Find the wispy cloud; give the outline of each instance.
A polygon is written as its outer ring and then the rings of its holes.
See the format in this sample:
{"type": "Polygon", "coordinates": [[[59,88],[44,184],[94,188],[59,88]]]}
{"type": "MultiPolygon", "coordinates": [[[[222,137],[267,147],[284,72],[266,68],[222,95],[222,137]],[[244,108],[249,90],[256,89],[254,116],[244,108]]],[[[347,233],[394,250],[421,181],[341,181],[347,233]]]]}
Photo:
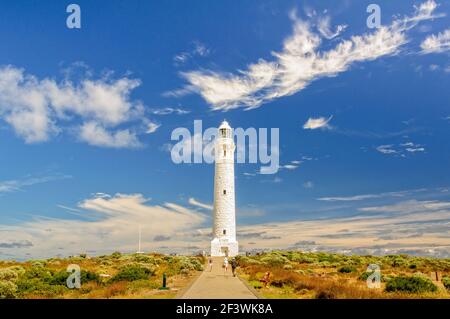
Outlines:
{"type": "Polygon", "coordinates": [[[421,43],[422,53],[426,54],[431,53],[439,53],[443,52],[448,51],[450,50],[450,29],[448,29],[436,35],[431,35],[429,36],[421,43]]]}
{"type": "Polygon", "coordinates": [[[208,210],[212,210],[213,208],[213,206],[212,205],[203,203],[199,201],[194,198],[190,197],[188,201],[191,205],[195,206],[208,210]]]}
{"type": "MultiPolygon", "coordinates": [[[[86,199],[79,203],[77,209],[97,214],[98,218],[91,220],[46,218],[42,217],[13,226],[0,225],[0,230],[2,234],[2,248],[14,249],[15,258],[24,258],[30,256],[34,258],[51,257],[58,254],[71,255],[89,251],[95,251],[99,254],[117,250],[126,251],[135,251],[137,247],[137,233],[140,225],[142,231],[143,249],[154,251],[159,247],[159,242],[154,240],[155,236],[171,237],[165,244],[172,249],[187,252],[186,243],[191,238],[187,237],[187,233],[195,230],[202,225],[206,218],[204,215],[174,203],[164,203],[163,205],[149,204],[149,200],[141,194],[116,194],[108,197],[103,196],[86,199]]],[[[1,251],[0,256],[5,252],[1,251]]]]}
{"type": "Polygon", "coordinates": [[[337,25],[335,31],[332,31],[330,25],[330,16],[326,16],[319,19],[317,27],[318,30],[322,36],[328,39],[332,39],[340,35],[347,27],[347,25],[337,25]]]}
{"type": "Polygon", "coordinates": [[[210,105],[213,110],[228,110],[242,107],[248,109],[256,108],[269,101],[294,94],[306,88],[312,81],[325,77],[333,77],[347,70],[356,62],[370,61],[381,57],[397,55],[401,46],[408,42],[406,32],[421,21],[429,20],[438,16],[433,14],[437,6],[434,1],[429,0],[416,7],[415,13],[411,16],[402,18],[396,18],[390,25],[382,26],[372,33],[353,36],[349,39],[340,41],[334,48],[327,51],[318,51],[322,40],[319,34],[312,32],[309,23],[298,19],[295,15],[291,15],[294,24],[293,29],[293,34],[284,41],[283,49],[279,52],[273,52],[274,61],[268,61],[261,59],[257,62],[249,65],[246,69],[233,74],[216,72],[211,70],[198,70],[180,73],[188,83],[178,94],[193,92],[200,94],[210,105]]]}
{"type": "Polygon", "coordinates": [[[149,121],[147,124],[147,128],[146,133],[149,134],[156,132],[156,131],[161,125],[162,124],[157,124],[159,123],[149,121]]]}
{"type": "Polygon", "coordinates": [[[190,111],[185,109],[168,107],[163,107],[165,108],[151,109],[150,111],[152,114],[157,115],[168,115],[173,114],[182,115],[190,113],[190,111]]]}
{"type": "Polygon", "coordinates": [[[58,180],[67,179],[72,177],[70,175],[58,174],[52,174],[54,175],[40,176],[31,176],[21,179],[2,181],[0,181],[0,194],[3,193],[22,191],[25,188],[36,184],[40,184],[58,180]]]}
{"type": "Polygon", "coordinates": [[[174,56],[173,60],[174,60],[175,65],[180,65],[185,63],[190,59],[196,56],[205,57],[209,55],[211,51],[206,45],[196,40],[193,44],[193,48],[190,50],[181,52],[174,56]]]}
{"type": "Polygon", "coordinates": [[[304,123],[303,128],[306,129],[312,129],[310,130],[319,129],[328,129],[332,127],[329,124],[332,118],[332,116],[328,117],[330,118],[321,117],[317,118],[310,118],[304,123]]]}
{"type": "Polygon", "coordinates": [[[349,254],[369,254],[380,255],[402,253],[433,256],[446,258],[450,257],[450,239],[447,234],[450,223],[450,206],[449,202],[431,201],[419,201],[403,201],[387,206],[376,206],[363,208],[358,216],[283,222],[273,222],[265,224],[257,224],[238,227],[238,238],[244,250],[298,248],[308,251],[325,251],[349,254]]]}
{"type": "Polygon", "coordinates": [[[376,150],[381,153],[387,155],[393,155],[402,157],[406,157],[405,153],[421,153],[426,151],[424,146],[420,144],[416,144],[412,142],[405,142],[407,143],[402,143],[397,146],[392,144],[380,145],[376,147],[376,150]]]}
{"type": "Polygon", "coordinates": [[[376,147],[376,150],[381,153],[384,154],[397,154],[398,152],[394,149],[392,144],[388,144],[390,145],[381,145],[376,147]]]}
{"type": "Polygon", "coordinates": [[[416,189],[414,190],[410,190],[390,192],[386,192],[373,194],[363,194],[348,196],[323,197],[318,198],[318,200],[323,201],[359,201],[371,199],[391,197],[402,197],[410,195],[415,193],[424,191],[426,189],[416,189]]]}

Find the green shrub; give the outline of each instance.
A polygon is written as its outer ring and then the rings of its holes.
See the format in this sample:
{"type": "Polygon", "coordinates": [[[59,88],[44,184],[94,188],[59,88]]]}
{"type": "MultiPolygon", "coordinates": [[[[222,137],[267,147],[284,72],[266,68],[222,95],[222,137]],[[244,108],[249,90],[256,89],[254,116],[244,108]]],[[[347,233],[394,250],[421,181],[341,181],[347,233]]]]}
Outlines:
{"type": "Polygon", "coordinates": [[[190,271],[196,270],[199,271],[203,270],[203,266],[201,262],[195,257],[177,256],[176,259],[177,260],[177,264],[179,264],[175,267],[178,268],[178,272],[186,274],[190,271]]]}
{"type": "Polygon", "coordinates": [[[289,263],[289,259],[279,254],[273,253],[271,254],[270,254],[261,258],[261,262],[262,262],[272,267],[279,267],[289,263]]]}
{"type": "Polygon", "coordinates": [[[349,265],[345,266],[344,266],[338,269],[339,272],[342,273],[351,273],[356,271],[356,268],[352,266],[347,266],[349,265]]]}
{"type": "Polygon", "coordinates": [[[251,286],[255,289],[261,289],[263,286],[261,282],[254,280],[249,282],[251,286]]]}
{"type": "Polygon", "coordinates": [[[21,277],[25,279],[37,279],[41,280],[45,282],[50,282],[52,279],[53,272],[52,270],[45,267],[38,265],[40,266],[34,266],[26,270],[21,277]]]}
{"type": "Polygon", "coordinates": [[[442,282],[444,286],[447,290],[450,290],[450,277],[446,276],[445,275],[442,279],[442,282]]]}
{"type": "Polygon", "coordinates": [[[17,297],[16,291],[17,293],[17,288],[16,284],[10,281],[2,280],[0,280],[0,299],[12,299],[17,297]]]}
{"type": "Polygon", "coordinates": [[[415,293],[428,292],[434,292],[438,289],[432,282],[429,278],[423,276],[415,275],[413,276],[398,276],[393,278],[387,282],[385,290],[388,292],[398,291],[415,293]]]}
{"type": "Polygon", "coordinates": [[[155,260],[156,259],[151,256],[140,254],[134,254],[133,257],[134,261],[144,263],[152,264],[156,264],[155,260]]]}
{"type": "Polygon", "coordinates": [[[111,254],[111,257],[115,259],[117,259],[121,257],[123,255],[119,252],[115,252],[111,254]]]}
{"type": "Polygon", "coordinates": [[[18,278],[18,273],[13,270],[9,268],[3,268],[5,269],[0,269],[0,281],[8,281],[15,282],[18,278]]]}
{"type": "MultiPolygon", "coordinates": [[[[367,281],[367,278],[371,275],[375,273],[372,271],[366,271],[362,273],[361,273],[359,277],[358,278],[358,279],[363,281],[367,281]]],[[[387,281],[387,277],[382,275],[380,272],[380,279],[382,282],[387,281]]]]}
{"type": "Polygon", "coordinates": [[[395,258],[392,262],[392,267],[402,267],[406,266],[407,262],[402,258],[395,258]]]}
{"type": "Polygon", "coordinates": [[[63,285],[53,285],[47,282],[45,282],[37,278],[31,279],[20,279],[17,283],[18,292],[23,293],[31,293],[48,297],[52,297],[54,296],[63,294],[67,288],[63,285]]]}
{"type": "Polygon", "coordinates": [[[139,265],[128,265],[124,267],[112,278],[112,281],[134,281],[143,279],[147,279],[152,275],[154,274],[154,271],[146,267],[143,267],[139,265]]]}
{"type": "MultiPolygon", "coordinates": [[[[64,270],[58,272],[54,274],[49,282],[52,285],[67,285],[67,279],[72,274],[64,270]]],[[[80,278],[81,284],[93,281],[99,282],[100,280],[100,276],[95,273],[87,271],[81,270],[80,274],[80,278]]]]}

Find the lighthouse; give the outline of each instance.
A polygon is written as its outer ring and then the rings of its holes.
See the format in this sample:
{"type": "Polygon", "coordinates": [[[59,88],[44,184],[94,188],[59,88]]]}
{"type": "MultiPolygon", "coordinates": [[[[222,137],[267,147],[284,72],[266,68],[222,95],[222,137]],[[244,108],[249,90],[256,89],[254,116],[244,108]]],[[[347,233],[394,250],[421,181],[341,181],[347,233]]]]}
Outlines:
{"type": "Polygon", "coordinates": [[[211,242],[211,256],[236,256],[238,253],[238,243],[236,239],[235,195],[234,178],[234,158],[235,146],[232,129],[227,121],[223,121],[219,128],[214,150],[215,158],[214,193],[213,224],[213,238],[211,242]]]}

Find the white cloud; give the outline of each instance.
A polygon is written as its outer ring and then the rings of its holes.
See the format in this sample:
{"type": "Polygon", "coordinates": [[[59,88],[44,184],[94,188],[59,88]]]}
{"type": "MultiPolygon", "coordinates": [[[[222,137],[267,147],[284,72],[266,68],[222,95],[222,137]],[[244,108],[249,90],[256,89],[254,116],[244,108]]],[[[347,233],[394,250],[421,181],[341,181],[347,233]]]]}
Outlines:
{"type": "Polygon", "coordinates": [[[376,199],[390,197],[402,197],[425,191],[427,189],[414,189],[412,190],[398,191],[390,192],[386,192],[375,194],[367,194],[348,196],[327,197],[323,197],[317,199],[323,201],[358,201],[372,199],[376,199]]]}
{"type": "Polygon", "coordinates": [[[407,148],[405,149],[406,151],[412,153],[419,152],[423,152],[426,150],[422,147],[418,147],[416,148],[407,148]]]}
{"type": "Polygon", "coordinates": [[[96,146],[116,148],[137,148],[142,146],[135,133],[131,132],[127,129],[122,130],[118,130],[115,132],[110,132],[108,131],[98,123],[92,121],[83,124],[80,129],[80,133],[79,136],[80,140],[84,141],[91,145],[96,146]]]}
{"type": "Polygon", "coordinates": [[[332,118],[332,116],[331,115],[328,119],[323,117],[315,118],[309,118],[305,124],[303,126],[304,129],[312,129],[310,130],[316,129],[320,129],[318,128],[325,129],[330,128],[329,124],[328,124],[332,118]]]}
{"type": "Polygon", "coordinates": [[[419,22],[437,17],[433,12],[437,6],[434,1],[428,1],[416,8],[414,15],[410,17],[398,18],[389,25],[380,27],[372,33],[353,36],[349,39],[340,41],[335,47],[327,51],[319,51],[321,40],[320,36],[312,32],[308,23],[300,20],[293,15],[290,16],[294,21],[293,34],[284,41],[283,49],[279,52],[273,52],[274,61],[267,61],[261,58],[258,62],[248,65],[247,70],[241,70],[233,74],[206,70],[199,70],[180,73],[190,83],[180,90],[169,92],[173,95],[195,92],[201,95],[211,106],[213,110],[228,110],[243,107],[247,109],[255,108],[274,99],[294,94],[306,88],[312,81],[325,77],[333,77],[349,69],[351,65],[357,62],[370,61],[385,56],[392,56],[398,53],[401,46],[408,42],[406,32],[419,22]]]}
{"type": "Polygon", "coordinates": [[[146,133],[149,134],[156,132],[156,131],[161,125],[157,123],[152,122],[148,122],[150,123],[147,123],[147,128],[146,133]]]}
{"type": "Polygon", "coordinates": [[[179,65],[183,64],[189,60],[190,59],[196,56],[205,57],[209,55],[210,53],[210,49],[206,47],[206,45],[198,41],[193,42],[193,47],[191,50],[182,52],[174,56],[173,60],[174,58],[175,65],[179,65]]]}
{"type": "Polygon", "coordinates": [[[52,175],[42,176],[34,176],[36,177],[31,176],[21,179],[2,181],[0,181],[0,193],[6,193],[20,191],[25,187],[31,186],[36,184],[40,184],[49,182],[64,179],[71,178],[71,175],[55,174],[52,175]]]}
{"type": "Polygon", "coordinates": [[[155,115],[168,115],[174,113],[180,115],[182,115],[190,113],[190,111],[185,109],[177,108],[166,107],[164,108],[155,109],[151,110],[151,113],[155,115]]]}
{"type": "Polygon", "coordinates": [[[164,236],[172,238],[167,243],[171,248],[182,249],[187,241],[193,239],[186,236],[186,232],[195,230],[203,224],[206,219],[204,215],[173,203],[166,203],[162,205],[150,205],[147,198],[140,194],[118,194],[108,197],[95,197],[82,201],[78,206],[79,212],[77,214],[91,216],[94,212],[98,218],[91,220],[41,218],[12,226],[0,225],[3,240],[28,241],[33,244],[13,251],[15,258],[30,258],[27,254],[35,258],[52,257],[59,253],[67,256],[89,251],[94,251],[98,254],[116,251],[137,251],[137,234],[139,225],[142,229],[143,249],[147,251],[156,251],[160,243],[154,241],[155,236],[164,236]]]}
{"type": "Polygon", "coordinates": [[[322,36],[328,39],[332,39],[336,37],[344,31],[347,27],[347,25],[339,25],[337,26],[335,31],[332,31],[330,27],[330,19],[329,15],[319,19],[317,27],[318,30],[322,36]]]}
{"type": "Polygon", "coordinates": [[[376,148],[377,151],[384,154],[389,155],[394,155],[404,157],[406,157],[404,152],[411,153],[421,152],[425,152],[425,147],[424,149],[423,145],[412,143],[414,142],[405,142],[398,145],[401,147],[397,147],[392,144],[386,145],[381,145],[377,147],[376,148]]]}
{"type": "Polygon", "coordinates": [[[189,203],[190,204],[204,209],[211,210],[213,209],[213,207],[212,205],[203,203],[198,201],[194,198],[190,197],[188,201],[189,203]]]}
{"type": "Polygon", "coordinates": [[[58,82],[51,78],[41,78],[28,74],[22,69],[11,66],[1,66],[0,71],[0,118],[2,118],[13,127],[17,135],[28,143],[45,142],[64,128],[71,130],[72,126],[77,126],[82,122],[78,131],[82,134],[79,138],[93,145],[116,147],[133,147],[138,144],[137,137],[127,130],[121,130],[114,133],[106,131],[120,125],[143,119],[144,108],[141,102],[132,100],[129,96],[133,90],[141,84],[139,80],[126,78],[111,79],[110,75],[97,80],[89,78],[83,78],[77,84],[68,79],[58,82]],[[88,135],[94,130],[103,135],[99,138],[107,142],[91,143],[94,137],[88,135]],[[124,143],[126,140],[132,144],[124,143]]]}
{"type": "Polygon", "coordinates": [[[376,148],[377,151],[384,154],[397,154],[398,152],[396,150],[392,148],[394,146],[391,144],[387,145],[381,145],[376,148]]]}
{"type": "Polygon", "coordinates": [[[298,166],[298,165],[287,164],[282,167],[289,170],[293,170],[299,167],[298,166]]]}
{"type": "Polygon", "coordinates": [[[361,211],[359,215],[350,217],[339,217],[326,219],[304,220],[284,222],[273,222],[262,224],[245,225],[238,227],[238,239],[245,250],[258,249],[285,249],[289,247],[294,247],[301,242],[302,250],[338,252],[348,254],[355,254],[359,253],[381,255],[404,252],[421,255],[430,255],[446,258],[450,257],[450,239],[447,234],[450,223],[450,206],[449,202],[429,201],[408,201],[394,204],[389,206],[371,207],[361,211]]]}
{"type": "Polygon", "coordinates": [[[440,65],[432,64],[430,66],[429,64],[429,69],[430,71],[434,71],[439,70],[440,67],[438,66],[440,65]]]}
{"type": "MultiPolygon", "coordinates": [[[[79,203],[77,213],[91,216],[94,212],[98,217],[94,220],[83,220],[42,218],[12,226],[0,225],[2,236],[2,248],[1,257],[10,252],[17,258],[37,258],[52,257],[58,254],[66,256],[86,252],[98,255],[115,251],[132,252],[137,250],[137,234],[140,225],[142,230],[143,251],[179,252],[181,253],[192,252],[188,247],[194,244],[202,249],[209,249],[211,227],[205,224],[207,216],[174,203],[167,203],[163,205],[150,205],[149,200],[140,194],[117,194],[109,197],[102,196],[90,198],[79,203]],[[160,242],[154,239],[164,237],[166,248],[160,248],[160,242]]],[[[383,206],[367,206],[360,208],[358,215],[347,217],[320,218],[305,220],[300,219],[284,222],[256,223],[237,226],[238,239],[243,251],[254,249],[287,249],[301,243],[302,249],[348,253],[359,253],[363,251],[372,254],[389,254],[407,250],[416,254],[449,257],[450,239],[447,234],[450,221],[450,205],[449,201],[424,200],[409,200],[383,206]]],[[[252,205],[249,210],[243,209],[245,216],[259,216],[264,213],[252,205]]]]}
{"type": "Polygon", "coordinates": [[[422,53],[426,54],[429,53],[439,53],[444,52],[450,50],[450,29],[448,29],[436,35],[431,35],[429,36],[421,43],[422,53]]]}

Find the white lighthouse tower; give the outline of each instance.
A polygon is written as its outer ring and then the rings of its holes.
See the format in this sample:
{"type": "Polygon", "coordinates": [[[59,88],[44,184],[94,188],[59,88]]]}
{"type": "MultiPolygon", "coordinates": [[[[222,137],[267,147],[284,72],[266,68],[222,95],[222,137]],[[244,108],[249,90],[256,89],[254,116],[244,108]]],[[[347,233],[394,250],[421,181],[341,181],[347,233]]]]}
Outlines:
{"type": "Polygon", "coordinates": [[[214,206],[213,239],[211,242],[211,256],[236,256],[238,253],[238,243],[236,239],[235,197],[234,180],[234,157],[235,147],[232,129],[226,121],[223,121],[218,130],[218,134],[215,145],[215,167],[214,190],[214,206]]]}

